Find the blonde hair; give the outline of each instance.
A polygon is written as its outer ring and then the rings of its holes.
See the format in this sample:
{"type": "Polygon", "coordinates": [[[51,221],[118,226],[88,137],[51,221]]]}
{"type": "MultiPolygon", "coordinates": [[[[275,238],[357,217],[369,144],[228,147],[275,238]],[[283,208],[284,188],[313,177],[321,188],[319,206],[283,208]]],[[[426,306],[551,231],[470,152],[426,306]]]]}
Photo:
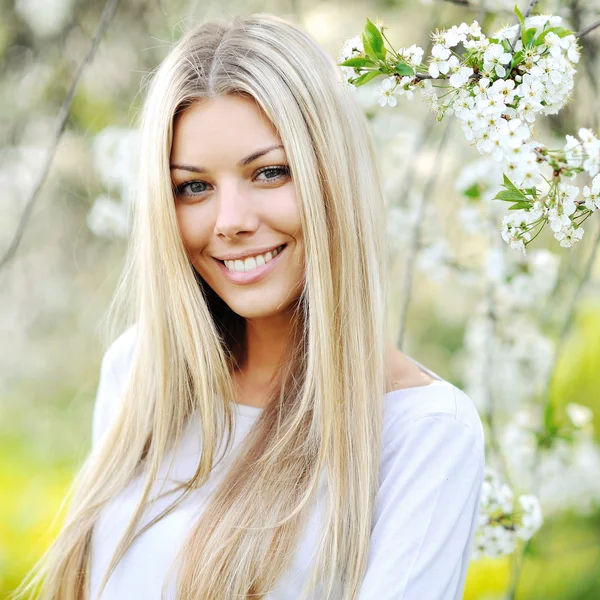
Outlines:
{"type": "Polygon", "coordinates": [[[80,600],[88,597],[91,530],[102,508],[137,476],[145,477],[140,500],[103,580],[103,585],[134,539],[205,482],[213,469],[217,445],[226,436],[229,445],[234,424],[232,371],[243,334],[244,320],[230,310],[204,283],[190,264],[177,226],[169,168],[174,118],[191,104],[205,98],[237,93],[252,96],[274,125],[284,145],[296,189],[305,247],[305,286],[295,310],[298,327],[272,400],[253,426],[241,452],[188,537],[177,560],[177,598],[198,600],[263,597],[289,565],[314,505],[322,474],[328,486],[312,576],[298,596],[304,599],[319,585],[319,599],[356,599],[366,568],[374,504],[378,489],[383,399],[385,393],[386,251],[385,211],[366,120],[348,90],[344,89],[333,61],[304,31],[279,17],[252,15],[226,23],[208,22],[189,31],[165,58],[152,79],[141,119],[139,176],[134,221],[126,265],[110,312],[115,315],[124,309],[122,325],[137,325],[131,370],[119,412],[80,470],[70,491],[69,511],[57,538],[13,597],[41,586],[42,599],[80,600]],[[179,441],[185,424],[195,410],[201,417],[202,450],[195,475],[181,487],[182,494],[171,506],[134,535],[166,452],[179,441]]]}

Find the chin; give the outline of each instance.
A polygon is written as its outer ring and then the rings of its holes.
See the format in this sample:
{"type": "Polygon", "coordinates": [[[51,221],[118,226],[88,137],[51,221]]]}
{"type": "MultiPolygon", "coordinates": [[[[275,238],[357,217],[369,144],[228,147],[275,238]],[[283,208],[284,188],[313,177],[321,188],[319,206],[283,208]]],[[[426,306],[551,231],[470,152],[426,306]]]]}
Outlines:
{"type": "Polygon", "coordinates": [[[247,319],[257,319],[275,316],[284,313],[293,301],[286,301],[283,297],[279,300],[272,295],[264,293],[257,298],[248,298],[245,302],[241,294],[233,298],[221,297],[231,310],[240,316],[247,319]]]}

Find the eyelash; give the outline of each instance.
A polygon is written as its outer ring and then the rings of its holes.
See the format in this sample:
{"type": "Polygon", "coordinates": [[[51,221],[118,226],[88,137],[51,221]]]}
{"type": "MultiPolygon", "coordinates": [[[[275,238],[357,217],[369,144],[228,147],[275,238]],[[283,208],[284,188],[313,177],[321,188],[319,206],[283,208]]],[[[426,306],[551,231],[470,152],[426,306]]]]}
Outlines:
{"type": "MultiPolygon", "coordinates": [[[[259,169],[255,175],[256,177],[265,172],[272,171],[279,172],[279,175],[263,181],[268,183],[280,181],[281,179],[290,175],[290,170],[289,166],[280,165],[276,166],[269,166],[259,169]]],[[[183,182],[174,188],[174,192],[175,196],[182,196],[186,195],[197,196],[208,190],[202,190],[204,191],[189,194],[185,194],[184,191],[190,184],[199,183],[210,185],[203,181],[194,179],[183,182]]]]}

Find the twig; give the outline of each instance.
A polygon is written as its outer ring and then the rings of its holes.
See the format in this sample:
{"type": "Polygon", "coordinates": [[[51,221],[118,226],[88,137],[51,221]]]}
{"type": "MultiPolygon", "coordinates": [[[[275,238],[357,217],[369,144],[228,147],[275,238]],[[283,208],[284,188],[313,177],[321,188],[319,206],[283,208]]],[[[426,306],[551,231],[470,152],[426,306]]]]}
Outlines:
{"type": "Polygon", "coordinates": [[[14,256],[19,245],[41,188],[46,180],[60,141],[64,132],[69,116],[71,106],[76,88],[87,64],[92,61],[102,38],[106,31],[110,22],[114,15],[119,4],[120,0],[107,0],[101,16],[100,23],[96,32],[90,43],[87,53],[79,65],[58,114],[57,124],[53,139],[47,153],[41,170],[36,180],[34,187],[25,203],[25,207],[10,245],[0,260],[0,270],[4,267],[14,256]]]}
{"type": "Polygon", "coordinates": [[[593,266],[594,266],[600,245],[600,226],[595,237],[591,253],[585,266],[584,271],[572,297],[568,307],[563,325],[551,364],[545,388],[545,397],[549,398],[550,387],[557,362],[564,347],[567,336],[571,329],[576,311],[577,303],[583,288],[590,279],[593,266]]]}
{"type": "Polygon", "coordinates": [[[443,1],[462,6],[466,7],[470,7],[472,6],[469,0],[441,0],[443,1]]]}
{"type": "Polygon", "coordinates": [[[580,38],[588,34],[595,29],[599,27],[600,27],[600,19],[597,20],[597,21],[579,31],[576,35],[577,38],[580,38]]]}
{"type": "MultiPolygon", "coordinates": [[[[486,436],[486,444],[495,455],[500,465],[503,478],[507,484],[512,486],[508,465],[499,442],[497,429],[496,408],[492,375],[494,360],[492,349],[497,336],[498,320],[495,299],[495,287],[493,278],[488,274],[486,274],[487,281],[485,290],[486,304],[486,316],[492,325],[490,335],[487,339],[484,358],[483,377],[487,399],[487,408],[485,414],[489,428],[489,436],[486,436]]],[[[489,245],[490,249],[494,241],[491,237],[496,235],[495,218],[489,213],[488,218],[492,226],[488,228],[489,245]]]]}
{"type": "Polygon", "coordinates": [[[523,14],[524,18],[525,18],[529,17],[533,9],[538,2],[540,0],[530,0],[530,2],[527,8],[523,14]]]}
{"type": "Polygon", "coordinates": [[[420,248],[421,234],[421,228],[424,220],[425,210],[433,190],[444,154],[443,150],[448,140],[451,127],[453,120],[449,120],[446,125],[443,133],[434,159],[434,163],[431,170],[419,205],[411,243],[406,261],[406,270],[405,274],[399,331],[397,337],[396,347],[402,349],[406,325],[408,309],[411,297],[412,285],[416,259],[420,248]]]}
{"type": "MultiPolygon", "coordinates": [[[[420,136],[416,140],[409,155],[412,163],[420,154],[425,144],[428,140],[433,130],[437,124],[437,120],[434,114],[429,114],[425,125],[420,136]]],[[[406,177],[403,182],[403,192],[399,199],[393,204],[397,206],[405,206],[407,203],[408,196],[412,188],[413,179],[417,169],[411,168],[411,162],[406,168],[406,177]]]]}
{"type": "MultiPolygon", "coordinates": [[[[590,255],[585,266],[584,271],[567,309],[567,313],[551,363],[548,376],[545,383],[544,399],[546,397],[546,403],[550,403],[550,395],[551,385],[558,361],[565,346],[565,341],[573,323],[577,305],[580,296],[583,289],[590,279],[592,272],[600,247],[600,226],[595,237],[590,255]]],[[[521,573],[525,554],[531,541],[531,538],[523,546],[522,550],[514,555],[513,570],[513,575],[507,600],[514,600],[519,578],[521,573]]],[[[532,482],[532,493],[537,495],[541,481],[540,469],[534,468],[532,482]]],[[[537,465],[540,454],[539,445],[536,445],[535,454],[534,465],[537,465]]]]}
{"type": "MultiPolygon", "coordinates": [[[[531,13],[536,4],[537,4],[538,0],[531,0],[528,6],[523,13],[523,21],[530,16],[531,13]]],[[[514,51],[517,41],[522,39],[523,33],[523,24],[519,23],[519,33],[510,44],[511,51],[514,51]]]]}

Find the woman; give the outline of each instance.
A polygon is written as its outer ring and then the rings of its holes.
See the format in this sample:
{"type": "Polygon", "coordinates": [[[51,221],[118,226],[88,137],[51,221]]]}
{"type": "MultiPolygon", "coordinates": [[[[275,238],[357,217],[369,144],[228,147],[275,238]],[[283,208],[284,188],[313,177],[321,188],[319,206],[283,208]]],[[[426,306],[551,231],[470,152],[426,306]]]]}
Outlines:
{"type": "Polygon", "coordinates": [[[460,390],[394,348],[386,339],[386,259],[384,206],[365,119],[340,82],[333,62],[305,33],[280,18],[256,15],[226,24],[207,23],[188,33],[167,56],[152,80],[142,116],[138,198],[128,261],[114,306],[128,307],[129,326],[104,355],[94,415],[92,452],[75,482],[67,521],[30,582],[30,588],[45,575],[43,598],[189,598],[207,600],[242,598],[297,599],[460,599],[476,523],[484,467],[483,430],[471,400],[460,390]]]}

